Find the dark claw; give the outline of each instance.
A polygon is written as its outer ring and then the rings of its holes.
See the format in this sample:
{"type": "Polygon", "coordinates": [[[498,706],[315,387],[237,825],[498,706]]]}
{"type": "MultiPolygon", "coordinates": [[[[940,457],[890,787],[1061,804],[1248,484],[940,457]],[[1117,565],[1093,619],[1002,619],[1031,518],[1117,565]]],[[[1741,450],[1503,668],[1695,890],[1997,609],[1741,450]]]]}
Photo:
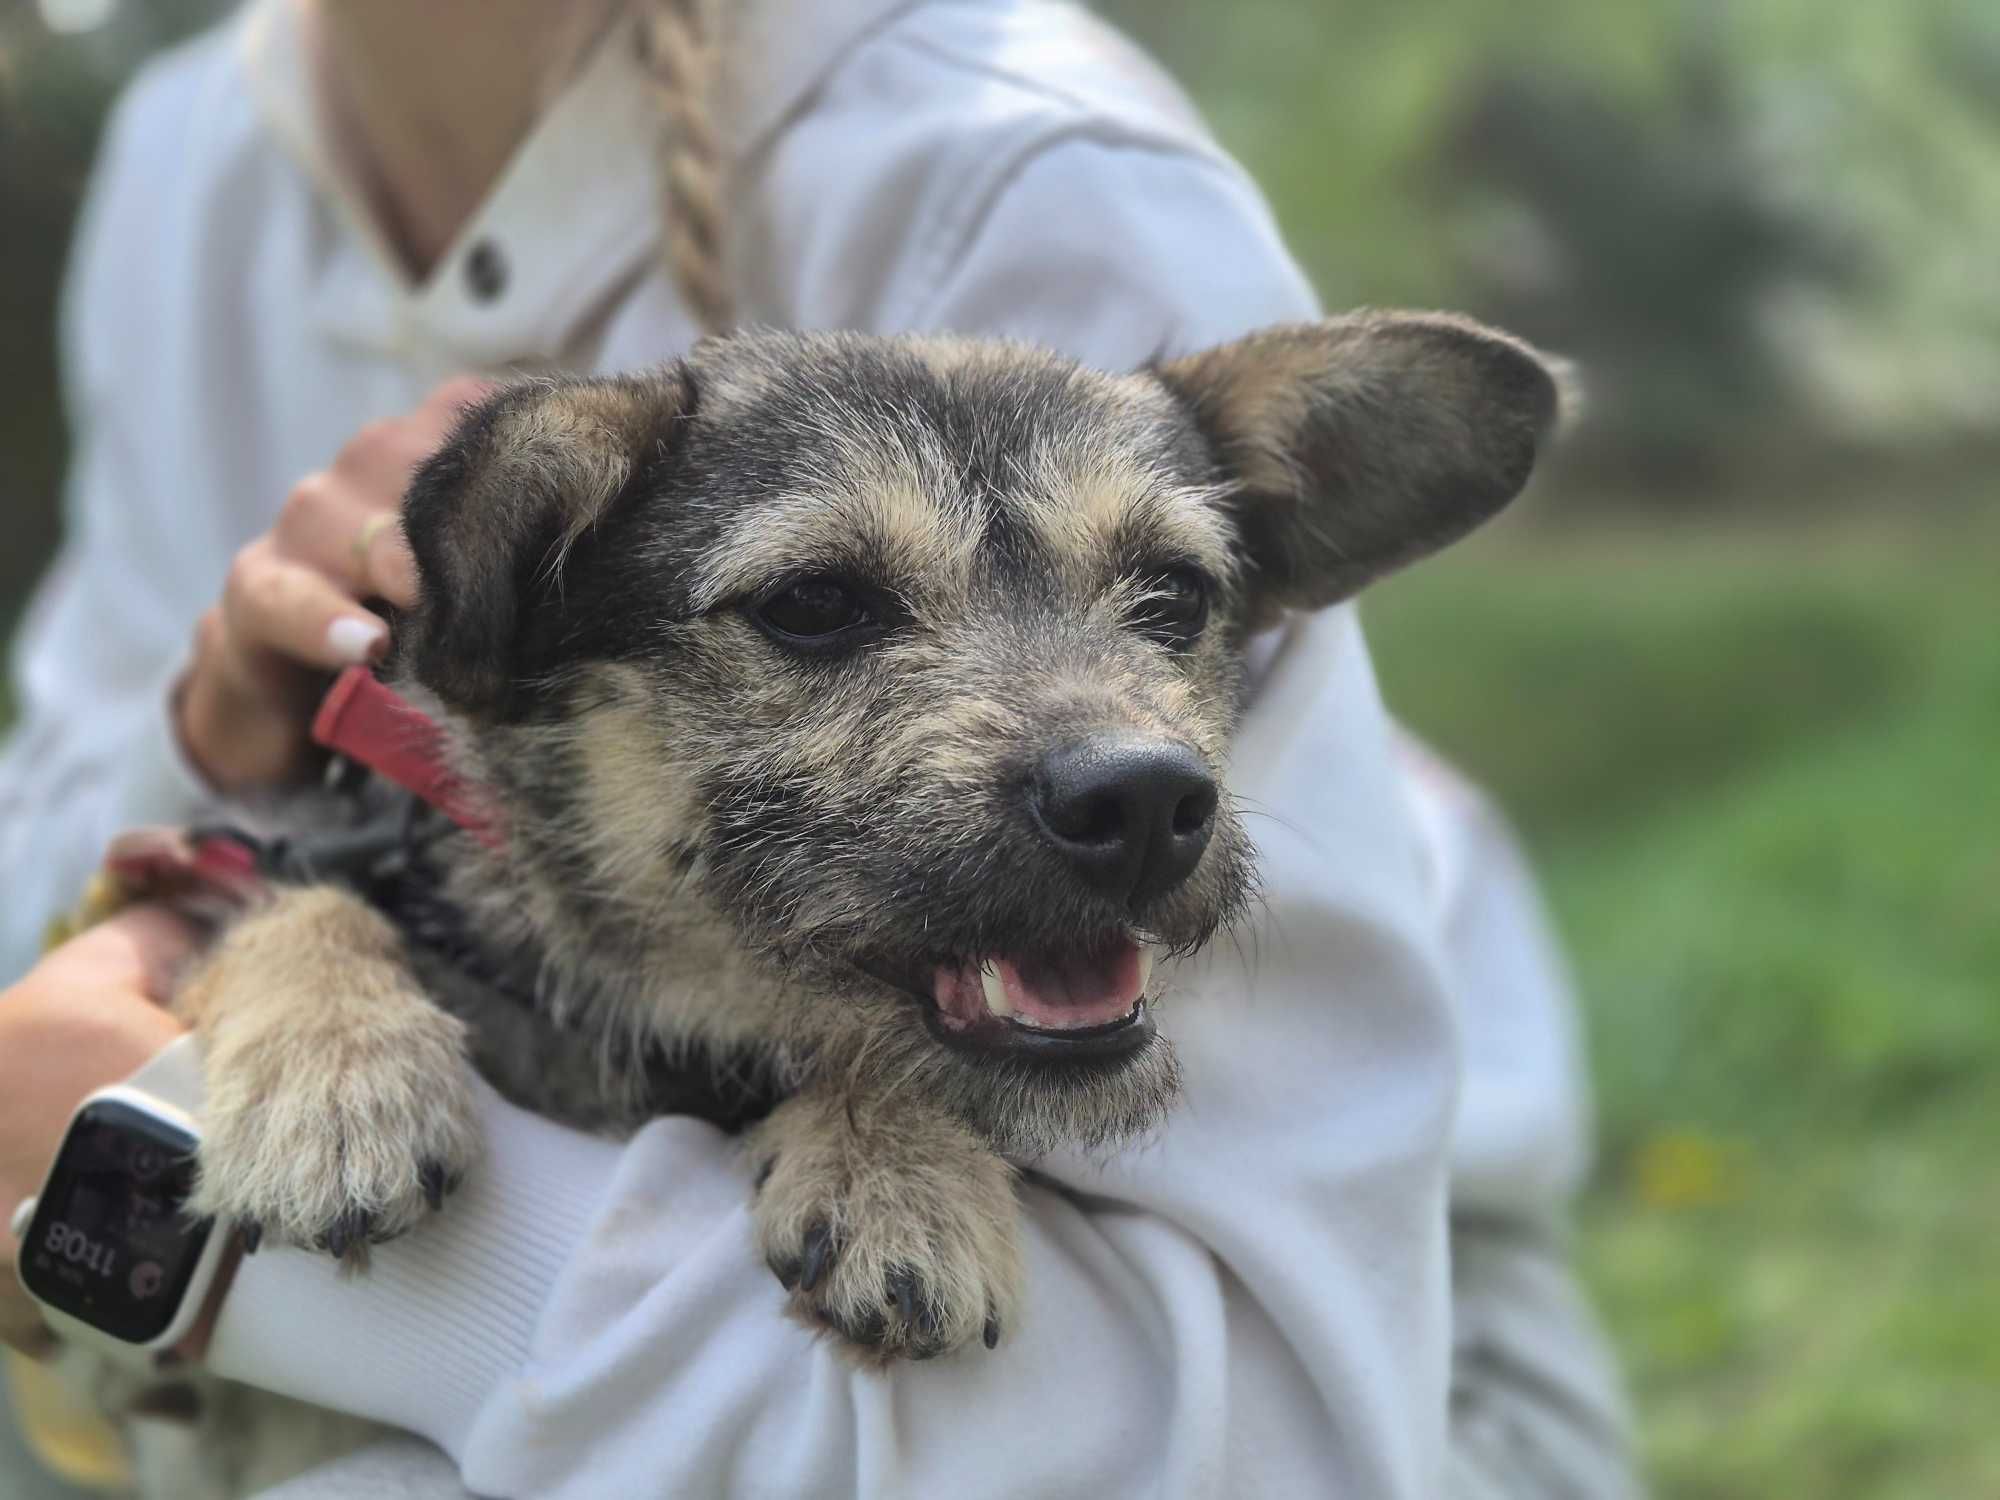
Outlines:
{"type": "Polygon", "coordinates": [[[254,1220],[242,1220],[237,1227],[244,1255],[255,1255],[261,1244],[264,1232],[261,1222],[254,1220]]]}
{"type": "Polygon", "coordinates": [[[866,1320],[850,1326],[842,1326],[840,1332],[851,1342],[859,1345],[872,1347],[881,1343],[886,1335],[887,1329],[886,1319],[881,1312],[871,1312],[866,1320]]]}
{"type": "Polygon", "coordinates": [[[800,1289],[807,1292],[815,1290],[830,1268],[837,1252],[831,1228],[823,1223],[816,1223],[806,1231],[804,1239],[804,1258],[799,1284],[800,1289]]]}
{"type": "Polygon", "coordinates": [[[436,1161],[426,1161],[419,1166],[419,1175],[421,1188],[430,1210],[435,1213],[441,1210],[446,1190],[447,1173],[443,1163],[436,1161]]]}
{"type": "Polygon", "coordinates": [[[908,1267],[898,1267],[891,1272],[888,1278],[889,1291],[905,1324],[915,1331],[918,1317],[917,1278],[908,1267]]]}
{"type": "Polygon", "coordinates": [[[801,1263],[797,1258],[781,1259],[773,1257],[767,1259],[767,1265],[787,1291],[796,1289],[800,1278],[801,1263]]]}
{"type": "Polygon", "coordinates": [[[989,1314],[985,1322],[983,1332],[983,1340],[985,1347],[989,1350],[995,1349],[999,1340],[1001,1330],[997,1317],[989,1314]]]}
{"type": "Polygon", "coordinates": [[[372,1217],[366,1210],[350,1209],[341,1214],[328,1228],[321,1241],[321,1246],[337,1260],[345,1260],[350,1249],[368,1243],[372,1217]]]}
{"type": "MultiPolygon", "coordinates": [[[[936,1307],[923,1294],[923,1282],[911,1267],[901,1266],[891,1272],[888,1283],[890,1293],[905,1323],[923,1345],[936,1346],[939,1332],[936,1307]]],[[[942,1352],[938,1347],[932,1347],[931,1352],[942,1352]]]]}

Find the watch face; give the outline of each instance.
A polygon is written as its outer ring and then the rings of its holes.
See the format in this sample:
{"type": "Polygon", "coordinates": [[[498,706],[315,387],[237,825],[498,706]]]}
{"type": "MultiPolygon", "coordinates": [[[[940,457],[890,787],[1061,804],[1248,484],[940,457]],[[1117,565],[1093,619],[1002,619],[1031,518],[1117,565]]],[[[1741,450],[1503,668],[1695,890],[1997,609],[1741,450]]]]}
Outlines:
{"type": "Polygon", "coordinates": [[[166,1332],[180,1306],[210,1234],[210,1222],[186,1220],[182,1210],[192,1186],[197,1139],[192,1133],[123,1102],[109,1098],[86,1105],[74,1119],[20,1249],[20,1277],[30,1291],[50,1305],[120,1340],[144,1344],[166,1332]]]}

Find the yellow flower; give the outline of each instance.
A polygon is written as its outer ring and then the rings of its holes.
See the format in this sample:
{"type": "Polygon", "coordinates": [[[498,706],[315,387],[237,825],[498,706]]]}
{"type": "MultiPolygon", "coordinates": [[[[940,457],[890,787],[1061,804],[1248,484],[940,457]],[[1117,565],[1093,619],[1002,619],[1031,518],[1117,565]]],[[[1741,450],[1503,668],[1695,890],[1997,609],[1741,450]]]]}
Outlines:
{"type": "Polygon", "coordinates": [[[1686,1209],[1727,1202],[1740,1195],[1744,1173],[1741,1147],[1689,1130],[1666,1131],[1645,1142],[1637,1151],[1632,1168],[1637,1197],[1649,1207],[1667,1210],[1686,1209]]]}
{"type": "Polygon", "coordinates": [[[131,892],[114,876],[101,869],[93,874],[76,908],[51,920],[44,931],[42,951],[47,952],[115,913],[132,899],[131,892]]]}

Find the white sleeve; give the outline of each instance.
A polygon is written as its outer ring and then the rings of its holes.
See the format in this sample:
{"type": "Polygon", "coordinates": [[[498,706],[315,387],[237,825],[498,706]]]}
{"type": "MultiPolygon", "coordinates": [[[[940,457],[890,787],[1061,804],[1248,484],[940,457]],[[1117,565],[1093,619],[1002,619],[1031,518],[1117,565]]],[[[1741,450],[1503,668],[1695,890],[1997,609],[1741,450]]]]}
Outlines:
{"type": "Polygon", "coordinates": [[[1573,996],[1533,881],[1507,826],[1483,795],[1407,737],[1398,746],[1407,791],[1422,831],[1428,887],[1444,930],[1465,1071],[1452,1150],[1451,1221],[1453,1316],[1450,1500],[1629,1500],[1641,1493],[1619,1372],[1571,1269],[1567,1206],[1587,1167],[1590,1120],[1573,996]]]}
{"type": "Polygon", "coordinates": [[[98,367],[116,356],[130,278],[118,269],[119,246],[144,241],[144,199],[161,187],[133,169],[125,145],[132,133],[129,104],[114,118],[88,200],[66,284],[61,353],[74,447],[65,500],[66,539],[23,619],[12,666],[17,721],[0,757],[0,868],[7,869],[7,899],[0,903],[0,980],[29,967],[48,918],[72,905],[112,835],[135,824],[186,821],[207,791],[175,743],[166,708],[169,689],[183,662],[194,620],[212,591],[218,565],[203,546],[206,533],[177,512],[155,456],[140,451],[115,404],[99,399],[98,367]]]}
{"type": "Polygon", "coordinates": [[[1255,185],[1228,159],[1196,147],[1111,139],[1081,128],[1040,146],[989,183],[990,207],[938,256],[945,269],[927,295],[886,307],[892,326],[1017,338],[1053,347],[1099,369],[1132,369],[1154,357],[1191,352],[1271,324],[1317,317],[1320,307],[1255,185]]]}
{"type": "MultiPolygon", "coordinates": [[[[1160,1021],[1183,1058],[1187,1097],[1153,1141],[1101,1160],[1068,1155],[1039,1162],[1020,1194],[1027,1283],[1022,1315],[999,1348],[863,1374],[783,1317],[783,1294],[752,1248],[749,1172],[730,1142],[699,1121],[661,1119],[620,1148],[589,1141],[488,1100],[489,1167],[433,1224],[378,1253],[369,1279],[341,1281],[321,1259],[266,1250],[231,1294],[210,1359],[221,1373],[421,1432],[445,1447],[478,1493],[580,1500],[610,1494],[845,1496],[1333,1496],[1433,1500],[1460,1466],[1447,1433],[1453,1335],[1446,1199],[1460,1071],[1445,922],[1352,611],[1297,621],[1268,645],[1231,778],[1257,817],[1266,895],[1252,928],[1182,970],[1160,1021]]],[[[1100,364],[1127,364],[1315,311],[1254,190],[1215,158],[1076,138],[1018,164],[958,246],[942,279],[901,314],[907,323],[1041,338],[1100,364]]]]}

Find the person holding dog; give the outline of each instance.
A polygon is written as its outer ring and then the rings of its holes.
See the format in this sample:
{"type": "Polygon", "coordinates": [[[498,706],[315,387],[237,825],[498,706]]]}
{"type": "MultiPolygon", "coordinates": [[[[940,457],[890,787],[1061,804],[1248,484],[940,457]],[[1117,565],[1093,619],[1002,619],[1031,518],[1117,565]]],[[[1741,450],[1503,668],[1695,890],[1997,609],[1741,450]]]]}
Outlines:
{"type": "MultiPolygon", "coordinates": [[[[519,369],[610,370],[652,362],[731,322],[1017,335],[1115,369],[1317,312],[1259,197],[1167,82],[1096,22],[1039,0],[738,6],[723,37],[694,5],[257,1],[220,33],[156,65],[118,111],[74,263],[66,349],[79,437],[68,544],[25,625],[18,665],[22,717],[0,776],[0,849],[19,876],[0,941],[6,973],[24,969],[40,920],[69,902],[110,835],[304,774],[310,709],[328,671],[377,656],[415,578],[392,521],[406,479],[485,381],[519,369]]],[[[739,1229],[744,1171],[724,1137],[699,1121],[661,1120],[621,1148],[487,1101],[487,1167],[434,1225],[378,1252],[376,1276],[340,1282],[322,1260],[268,1249],[224,1299],[207,1360],[218,1373],[407,1428],[445,1449],[389,1445],[292,1483],[292,1498],[375,1492],[545,1494],[773,1492],[815,1474],[825,1493],[1011,1493],[1009,1462],[1109,1493],[1615,1496],[1633,1489],[1614,1380],[1565,1267],[1559,1224],[1585,1150],[1567,995],[1526,874],[1484,803],[1387,726],[1350,607],[1272,633],[1248,713],[1273,748],[1270,781],[1247,788],[1274,818],[1311,826],[1345,861],[1269,899],[1312,927],[1307,942],[1267,944],[1225,1056],[1185,1047],[1189,1068],[1221,1083],[1138,1163],[1053,1162],[1025,1193],[1034,1261],[1022,1338],[933,1365],[855,1375],[786,1322],[739,1229]]],[[[0,1200],[26,1193],[76,1097],[129,1071],[174,1034],[156,991],[184,936],[143,912],[53,953],[0,1001],[0,1200]]]]}

